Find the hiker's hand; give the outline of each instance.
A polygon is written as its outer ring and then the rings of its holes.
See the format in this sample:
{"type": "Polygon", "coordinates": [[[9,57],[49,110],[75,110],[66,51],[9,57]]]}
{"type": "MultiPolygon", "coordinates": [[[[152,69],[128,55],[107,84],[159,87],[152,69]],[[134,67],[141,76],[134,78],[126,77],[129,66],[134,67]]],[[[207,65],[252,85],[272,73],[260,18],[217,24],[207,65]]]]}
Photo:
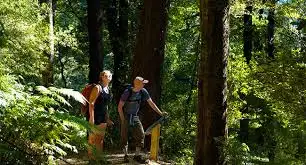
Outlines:
{"type": "Polygon", "coordinates": [[[165,112],[162,112],[161,116],[167,116],[168,114],[168,113],[164,111],[165,112]]]}
{"type": "Polygon", "coordinates": [[[110,119],[106,119],[108,120],[106,121],[108,126],[113,126],[114,125],[113,121],[110,120],[110,119]]]}

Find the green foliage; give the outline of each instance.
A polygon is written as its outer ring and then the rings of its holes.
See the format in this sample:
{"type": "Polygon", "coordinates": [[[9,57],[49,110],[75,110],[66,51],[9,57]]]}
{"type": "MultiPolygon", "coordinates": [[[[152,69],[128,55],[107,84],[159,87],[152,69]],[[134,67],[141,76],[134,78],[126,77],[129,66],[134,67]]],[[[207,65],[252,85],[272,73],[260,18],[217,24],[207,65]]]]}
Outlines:
{"type": "Polygon", "coordinates": [[[29,91],[24,90],[24,86],[16,82],[12,76],[6,75],[0,75],[0,87],[7,90],[1,90],[1,99],[0,124],[1,128],[0,143],[1,147],[0,154],[0,158],[1,162],[11,164],[39,164],[45,162],[53,162],[70,152],[78,152],[77,146],[84,146],[86,142],[86,128],[89,127],[86,121],[77,117],[71,116],[68,112],[70,104],[60,95],[65,94],[76,98],[80,98],[81,94],[71,90],[63,89],[59,89],[52,87],[49,88],[39,87],[35,90],[29,91]]]}
{"type": "Polygon", "coordinates": [[[267,22],[264,16],[259,19],[258,10],[262,8],[266,10],[269,4],[259,5],[256,2],[253,7],[254,44],[253,55],[250,65],[246,64],[243,55],[243,38],[242,34],[243,30],[243,17],[238,9],[244,6],[239,2],[233,4],[231,19],[232,25],[231,24],[232,34],[230,38],[231,53],[229,59],[228,76],[229,104],[228,115],[228,123],[230,136],[227,147],[227,151],[230,164],[241,164],[247,162],[277,164],[302,164],[305,160],[305,154],[300,152],[305,149],[304,137],[305,128],[303,128],[305,117],[305,95],[306,87],[304,81],[306,77],[305,73],[305,55],[299,50],[303,49],[303,41],[300,37],[299,31],[290,23],[302,15],[300,10],[292,11],[293,7],[300,1],[295,2],[281,3],[276,6],[276,27],[274,44],[276,48],[276,60],[269,59],[265,51],[267,41],[265,37],[267,22]],[[249,119],[248,134],[248,138],[243,144],[239,139],[240,119],[249,119]],[[239,146],[247,145],[249,149],[247,153],[240,151],[239,146]],[[258,38],[264,49],[259,49],[256,40],[258,38]]]}
{"type": "MultiPolygon", "coordinates": [[[[171,115],[168,120],[169,120],[163,127],[164,129],[162,134],[163,150],[167,157],[171,159],[176,159],[176,161],[184,164],[188,164],[192,163],[193,159],[193,146],[195,145],[194,140],[196,136],[196,119],[195,115],[191,112],[187,111],[188,109],[195,110],[194,104],[186,105],[186,98],[182,94],[176,102],[170,102],[163,106],[168,107],[172,107],[171,111],[171,115]],[[180,118],[177,116],[181,116],[180,118]]],[[[192,98],[196,98],[195,97],[197,93],[192,94],[192,98]]],[[[190,101],[194,102],[195,100],[190,101]]]]}
{"type": "Polygon", "coordinates": [[[234,136],[230,136],[228,139],[223,152],[225,159],[228,163],[229,164],[243,164],[245,161],[250,159],[250,150],[248,146],[244,143],[242,143],[236,139],[238,139],[238,138],[234,136]]]}
{"type": "Polygon", "coordinates": [[[163,150],[165,155],[172,159],[176,159],[176,162],[184,164],[192,164],[194,151],[194,143],[196,127],[196,118],[197,90],[196,90],[198,58],[200,50],[199,45],[199,10],[196,1],[191,1],[186,0],[182,1],[171,1],[169,13],[169,20],[167,32],[167,37],[165,53],[164,74],[163,78],[162,109],[168,112],[170,116],[168,123],[164,127],[162,134],[163,150]]]}
{"type": "Polygon", "coordinates": [[[40,72],[44,69],[47,59],[46,55],[43,53],[48,52],[48,46],[46,42],[48,38],[48,25],[44,23],[45,16],[40,14],[43,10],[38,5],[38,1],[25,0],[11,1],[5,0],[1,2],[0,9],[0,19],[3,35],[1,38],[0,51],[0,60],[9,68],[9,72],[16,75],[22,75],[23,78],[30,81],[32,83],[39,84],[41,75],[40,72]]]}
{"type": "Polygon", "coordinates": [[[88,71],[88,64],[89,60],[88,49],[88,40],[86,22],[86,1],[82,0],[77,2],[65,1],[57,1],[55,19],[55,42],[56,48],[54,74],[55,85],[58,86],[76,89],[76,90],[80,91],[84,86],[86,82],[88,71]]]}
{"type": "MultiPolygon", "coordinates": [[[[86,0],[76,1],[57,0],[54,27],[55,39],[54,84],[58,88],[52,87],[46,88],[42,86],[42,74],[48,62],[49,46],[49,35],[48,8],[46,4],[40,5],[37,0],[18,0],[14,1],[2,0],[0,6],[0,163],[5,164],[30,164],[51,163],[69,153],[78,151],[85,148],[86,129],[90,129],[86,121],[74,116],[79,116],[79,103],[83,99],[75,90],[80,91],[86,82],[88,71],[88,46],[86,14],[86,0]]],[[[230,52],[228,64],[228,120],[229,136],[225,146],[221,151],[229,164],[303,164],[306,160],[306,133],[305,110],[306,96],[306,27],[298,28],[306,18],[306,5],[304,0],[278,1],[275,6],[270,2],[240,0],[231,2],[230,27],[230,52]],[[253,27],[253,45],[252,58],[248,66],[243,55],[243,19],[245,7],[251,3],[253,7],[252,17],[253,27]],[[276,25],[274,42],[276,50],[274,60],[267,58],[267,10],[271,7],[275,7],[275,15],[276,25]],[[248,119],[248,138],[244,142],[240,136],[240,119],[248,119]],[[263,13],[259,14],[260,9],[263,13]]],[[[197,1],[183,0],[173,0],[170,5],[166,44],[161,107],[170,114],[169,120],[162,128],[162,151],[168,158],[177,160],[179,164],[192,164],[194,153],[194,141],[196,136],[197,80],[198,59],[200,51],[199,6],[197,1]]],[[[132,48],[135,43],[139,12],[143,1],[134,1],[129,3],[129,38],[128,49],[132,48]]],[[[103,28],[105,68],[112,68],[113,55],[110,50],[108,32],[103,28]]],[[[115,148],[120,138],[119,130],[116,128],[109,131],[106,136],[106,148],[115,148]]],[[[115,102],[110,107],[111,118],[117,123],[118,115],[115,102]]]]}

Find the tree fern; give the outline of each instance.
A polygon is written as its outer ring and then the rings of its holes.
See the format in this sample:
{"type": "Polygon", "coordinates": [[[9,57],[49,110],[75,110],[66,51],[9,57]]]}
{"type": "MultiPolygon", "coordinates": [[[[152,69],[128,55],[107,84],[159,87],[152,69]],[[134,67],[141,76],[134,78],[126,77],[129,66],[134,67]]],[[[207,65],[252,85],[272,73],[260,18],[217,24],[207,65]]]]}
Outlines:
{"type": "Polygon", "coordinates": [[[65,155],[69,152],[78,152],[76,145],[85,145],[86,129],[90,128],[89,124],[82,119],[71,115],[67,113],[68,109],[71,105],[64,97],[71,98],[79,102],[84,102],[84,97],[78,92],[71,89],[60,89],[53,87],[46,88],[42,86],[35,87],[36,91],[26,91],[21,84],[17,83],[12,76],[6,75],[0,75],[0,105],[2,109],[0,112],[0,144],[1,148],[0,153],[0,160],[8,163],[21,164],[39,164],[43,162],[50,162],[54,161],[60,157],[65,155]],[[72,143],[72,141],[76,142],[78,143],[72,143]]]}

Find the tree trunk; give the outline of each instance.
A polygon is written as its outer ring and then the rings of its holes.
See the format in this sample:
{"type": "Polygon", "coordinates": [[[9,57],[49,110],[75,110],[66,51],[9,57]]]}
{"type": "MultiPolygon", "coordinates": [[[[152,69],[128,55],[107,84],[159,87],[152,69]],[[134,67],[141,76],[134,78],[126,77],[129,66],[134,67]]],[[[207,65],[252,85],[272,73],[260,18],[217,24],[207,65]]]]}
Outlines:
{"type": "Polygon", "coordinates": [[[229,0],[200,0],[200,10],[202,42],[202,47],[199,70],[198,95],[198,114],[197,123],[198,121],[195,162],[196,165],[214,165],[225,164],[224,158],[223,158],[219,147],[222,147],[222,144],[227,136],[227,119],[226,115],[227,111],[226,90],[227,90],[226,79],[226,72],[229,43],[229,0]]]}
{"type": "Polygon", "coordinates": [[[119,63],[118,72],[118,78],[120,83],[125,82],[128,80],[128,76],[130,76],[129,64],[130,64],[128,59],[130,59],[131,53],[129,44],[128,39],[128,26],[129,4],[128,0],[119,0],[119,36],[121,49],[122,57],[121,61],[116,62],[119,63]]]}
{"type": "Polygon", "coordinates": [[[62,58],[63,60],[63,56],[62,53],[63,47],[59,45],[57,45],[58,49],[58,55],[60,66],[60,70],[63,83],[65,88],[67,88],[67,81],[64,73],[65,67],[65,63],[64,65],[62,58]]]}
{"type": "Polygon", "coordinates": [[[246,59],[247,64],[249,64],[250,61],[252,56],[252,36],[253,32],[252,25],[252,6],[247,6],[245,11],[244,18],[244,31],[243,35],[244,41],[244,55],[246,59]]]}
{"type": "Polygon", "coordinates": [[[297,30],[301,30],[301,35],[302,37],[300,43],[301,43],[301,47],[300,52],[303,56],[301,56],[305,58],[303,59],[302,57],[302,61],[304,61],[306,58],[306,20],[303,20],[304,25],[300,25],[299,29],[300,28],[302,28],[297,30]]]}
{"type": "MultiPolygon", "coordinates": [[[[267,29],[268,33],[268,57],[272,58],[273,60],[274,58],[274,53],[275,49],[274,44],[274,39],[275,23],[275,11],[274,7],[273,7],[269,9],[268,18],[267,17],[268,21],[268,25],[267,29]]],[[[275,6],[274,4],[273,6],[275,6]]],[[[275,5],[275,2],[274,3],[275,5]]]]}
{"type": "MultiPolygon", "coordinates": [[[[150,81],[145,87],[149,92],[152,99],[154,101],[159,105],[159,101],[161,93],[161,74],[162,66],[164,59],[164,51],[165,41],[166,27],[168,18],[168,14],[169,0],[155,0],[153,1],[144,1],[144,6],[141,12],[140,19],[139,31],[137,37],[134,56],[133,60],[132,73],[132,78],[135,78],[137,76],[141,76],[150,81]]],[[[145,108],[141,110],[144,118],[143,124],[145,128],[157,118],[156,112],[155,114],[152,109],[145,108]]]]}
{"type": "Polygon", "coordinates": [[[126,0],[119,0],[119,11],[118,8],[118,1],[115,0],[111,2],[107,1],[107,7],[106,11],[107,19],[108,30],[110,34],[110,39],[111,43],[112,51],[114,55],[114,66],[113,71],[114,69],[113,81],[112,85],[113,89],[114,99],[118,102],[120,98],[121,92],[121,88],[123,83],[127,82],[128,70],[128,65],[127,58],[130,54],[128,50],[128,1],[126,0]],[[119,20],[117,17],[119,13],[119,20]]]}
{"type": "Polygon", "coordinates": [[[102,29],[102,21],[103,15],[101,1],[99,0],[87,0],[87,6],[88,22],[88,26],[89,46],[89,54],[90,58],[89,63],[89,83],[98,83],[99,79],[99,75],[100,71],[102,71],[103,67],[103,63],[102,46],[103,42],[101,33],[102,29]]]}
{"type": "Polygon", "coordinates": [[[249,127],[250,119],[245,118],[241,118],[243,119],[240,119],[240,127],[239,136],[239,140],[244,143],[247,143],[249,135],[249,127]]]}
{"type": "Polygon", "coordinates": [[[40,1],[40,3],[48,3],[49,7],[49,14],[48,12],[49,20],[49,53],[46,53],[48,56],[49,61],[48,62],[45,71],[43,71],[43,85],[47,87],[53,85],[54,81],[53,76],[54,55],[55,50],[54,41],[54,20],[56,5],[56,0],[49,0],[45,1],[40,1]]]}

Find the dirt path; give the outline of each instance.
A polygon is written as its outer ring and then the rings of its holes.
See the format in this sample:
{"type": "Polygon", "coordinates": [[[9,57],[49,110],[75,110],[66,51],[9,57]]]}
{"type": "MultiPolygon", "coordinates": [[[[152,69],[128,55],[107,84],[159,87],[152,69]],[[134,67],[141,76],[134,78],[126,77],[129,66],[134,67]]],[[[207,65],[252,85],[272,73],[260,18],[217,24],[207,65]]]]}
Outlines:
{"type": "MultiPolygon", "coordinates": [[[[123,157],[125,156],[121,153],[109,153],[105,155],[107,162],[106,164],[109,165],[171,165],[171,163],[164,162],[162,161],[158,161],[156,162],[148,160],[148,163],[144,164],[141,164],[133,160],[133,154],[129,154],[129,158],[130,162],[128,163],[124,163],[123,157]]],[[[59,161],[59,164],[62,165],[86,165],[89,163],[88,158],[86,155],[87,154],[79,154],[59,161]]],[[[148,154],[144,154],[144,152],[142,155],[147,158],[148,158],[148,154]]]]}

